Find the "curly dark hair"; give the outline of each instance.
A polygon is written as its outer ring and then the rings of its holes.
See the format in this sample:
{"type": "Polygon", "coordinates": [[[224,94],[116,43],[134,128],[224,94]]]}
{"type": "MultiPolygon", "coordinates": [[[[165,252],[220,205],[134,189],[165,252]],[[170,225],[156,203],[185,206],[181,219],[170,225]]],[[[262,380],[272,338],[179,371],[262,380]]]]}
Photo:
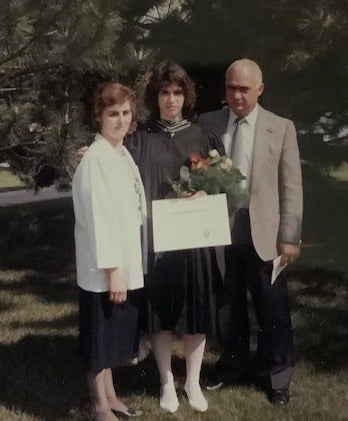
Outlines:
{"type": "Polygon", "coordinates": [[[196,97],[195,87],[193,82],[184,69],[177,63],[170,61],[163,61],[157,66],[153,70],[151,78],[145,88],[144,101],[145,105],[149,109],[151,118],[159,118],[160,112],[158,102],[158,95],[161,90],[162,89],[174,83],[178,84],[183,89],[184,101],[182,113],[184,118],[189,118],[195,105],[196,97]]]}

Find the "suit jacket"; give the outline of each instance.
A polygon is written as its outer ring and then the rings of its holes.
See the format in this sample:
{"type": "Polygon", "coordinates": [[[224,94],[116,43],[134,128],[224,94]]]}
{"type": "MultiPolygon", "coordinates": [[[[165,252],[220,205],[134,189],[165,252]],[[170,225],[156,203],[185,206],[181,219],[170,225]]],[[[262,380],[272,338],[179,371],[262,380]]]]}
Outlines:
{"type": "MultiPolygon", "coordinates": [[[[295,128],[292,121],[276,115],[260,107],[255,128],[255,137],[250,186],[250,197],[249,210],[252,241],[257,252],[264,261],[273,259],[278,255],[277,242],[285,242],[299,244],[301,235],[302,216],[303,206],[301,169],[295,128]]],[[[229,107],[216,111],[202,114],[199,119],[200,124],[204,127],[211,130],[220,138],[226,132],[229,115],[229,107]]]]}
{"type": "Polygon", "coordinates": [[[78,285],[83,289],[95,292],[108,291],[108,286],[103,268],[118,267],[124,275],[127,285],[127,289],[135,289],[143,287],[143,275],[140,227],[146,216],[146,207],[144,191],[139,171],[126,148],[122,145],[122,152],[125,157],[126,165],[123,159],[103,136],[97,134],[96,139],[82,159],[74,175],[72,185],[75,220],[75,234],[77,277],[78,285]],[[138,190],[142,213],[140,213],[136,201],[135,186],[138,190]]]}

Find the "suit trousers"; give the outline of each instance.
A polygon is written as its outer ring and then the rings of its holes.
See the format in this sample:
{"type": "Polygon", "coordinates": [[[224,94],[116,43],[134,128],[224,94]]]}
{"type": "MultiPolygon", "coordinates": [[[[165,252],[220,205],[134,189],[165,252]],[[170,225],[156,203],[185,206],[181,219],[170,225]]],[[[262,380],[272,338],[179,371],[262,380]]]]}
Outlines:
{"type": "Polygon", "coordinates": [[[250,331],[248,311],[247,292],[249,288],[258,323],[258,337],[256,359],[257,374],[262,387],[270,389],[288,389],[295,359],[295,351],[286,278],[281,274],[272,286],[270,281],[272,268],[272,261],[264,262],[258,255],[252,243],[248,242],[225,247],[225,261],[226,269],[223,287],[218,296],[218,331],[222,352],[221,358],[217,363],[217,369],[231,380],[244,375],[248,368],[250,331]]]}

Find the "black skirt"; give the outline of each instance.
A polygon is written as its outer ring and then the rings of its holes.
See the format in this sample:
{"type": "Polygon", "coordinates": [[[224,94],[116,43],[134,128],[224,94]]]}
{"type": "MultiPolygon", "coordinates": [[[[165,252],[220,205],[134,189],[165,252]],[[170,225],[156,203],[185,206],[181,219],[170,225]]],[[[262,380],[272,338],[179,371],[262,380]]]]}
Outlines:
{"type": "Polygon", "coordinates": [[[109,301],[109,292],[105,292],[99,293],[87,291],[79,288],[79,352],[85,364],[88,371],[98,372],[106,368],[111,368],[122,364],[127,360],[136,356],[138,351],[140,327],[140,315],[144,301],[143,294],[143,289],[128,291],[128,296],[126,302],[122,304],[114,304],[109,301]]]}
{"type": "Polygon", "coordinates": [[[216,290],[221,285],[221,281],[215,259],[215,253],[213,249],[202,248],[198,249],[153,254],[154,261],[145,282],[147,293],[147,330],[151,334],[164,330],[169,330],[179,336],[186,334],[206,334],[212,337],[216,332],[216,290]]]}

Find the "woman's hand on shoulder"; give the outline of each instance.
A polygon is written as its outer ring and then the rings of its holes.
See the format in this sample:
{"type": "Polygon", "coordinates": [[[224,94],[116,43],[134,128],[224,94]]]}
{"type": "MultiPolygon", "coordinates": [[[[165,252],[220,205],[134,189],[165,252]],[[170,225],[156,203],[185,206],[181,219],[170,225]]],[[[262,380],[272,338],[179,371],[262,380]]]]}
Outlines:
{"type": "Polygon", "coordinates": [[[83,146],[79,148],[76,152],[76,156],[79,162],[80,161],[81,161],[86,152],[88,151],[89,147],[87,146],[83,146]]]}
{"type": "Polygon", "coordinates": [[[110,268],[105,270],[106,275],[108,283],[109,295],[110,301],[117,304],[121,304],[125,302],[127,298],[127,287],[125,279],[122,273],[119,268],[110,268]]]}

